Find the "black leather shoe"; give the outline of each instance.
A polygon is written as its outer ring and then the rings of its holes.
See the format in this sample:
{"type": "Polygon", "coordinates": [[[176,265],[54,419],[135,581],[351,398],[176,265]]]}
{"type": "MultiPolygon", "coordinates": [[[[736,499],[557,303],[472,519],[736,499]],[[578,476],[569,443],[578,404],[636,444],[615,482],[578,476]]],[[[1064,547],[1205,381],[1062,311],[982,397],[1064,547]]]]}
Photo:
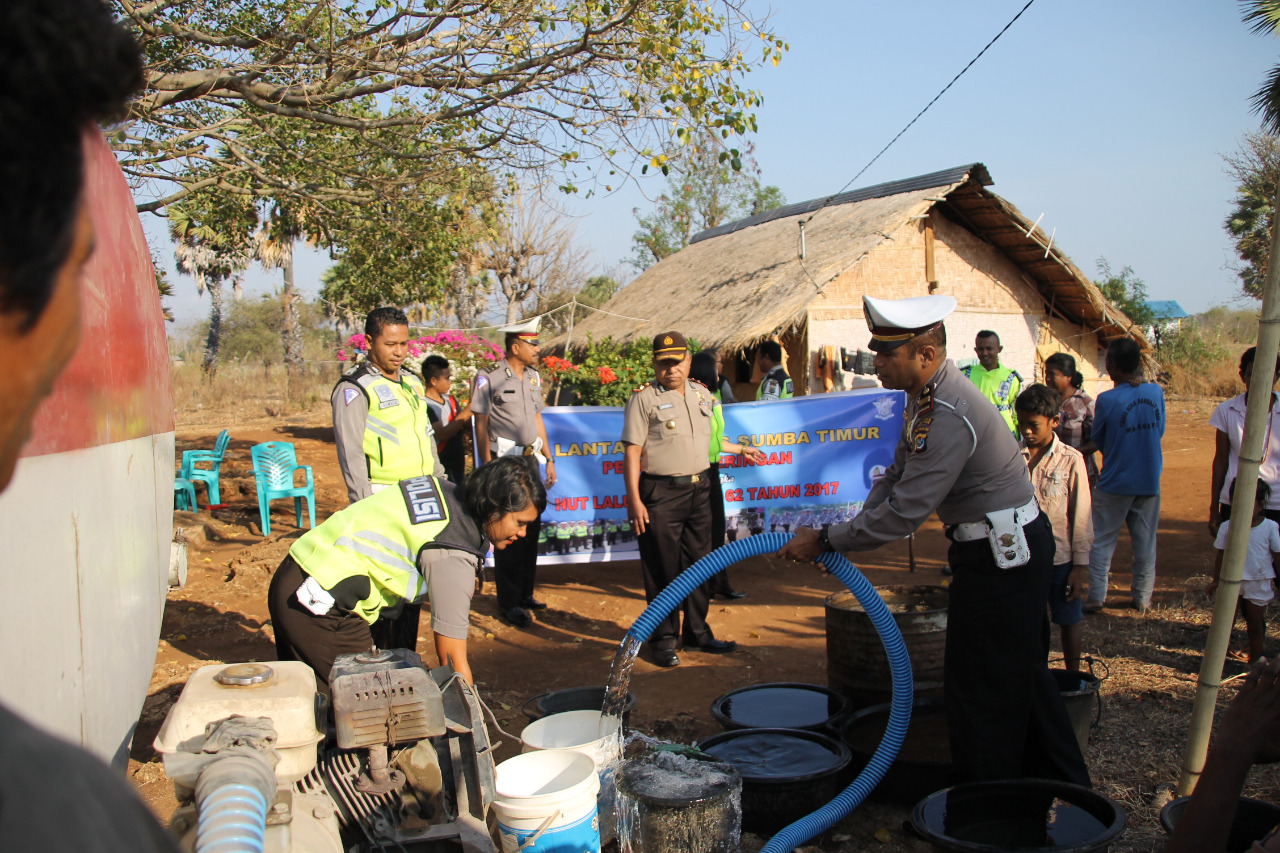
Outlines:
{"type": "Polygon", "coordinates": [[[542,610],[547,609],[548,605],[543,602],[538,600],[532,596],[528,596],[523,599],[520,606],[526,609],[533,610],[542,610]]]}
{"type": "Polygon", "coordinates": [[[672,649],[667,649],[663,650],[655,650],[653,654],[655,665],[666,668],[675,667],[680,665],[680,660],[676,651],[672,649]]]}
{"type": "Polygon", "coordinates": [[[716,639],[712,639],[704,644],[694,645],[685,644],[685,651],[694,651],[715,654],[727,654],[736,651],[737,645],[735,641],[725,641],[716,639]]]}
{"type": "Polygon", "coordinates": [[[716,593],[717,597],[727,600],[738,600],[745,599],[748,595],[747,593],[738,591],[731,591],[716,593]]]}
{"type": "Polygon", "coordinates": [[[524,628],[529,626],[533,623],[533,619],[529,613],[523,607],[514,607],[505,613],[505,620],[512,625],[519,628],[524,628]]]}

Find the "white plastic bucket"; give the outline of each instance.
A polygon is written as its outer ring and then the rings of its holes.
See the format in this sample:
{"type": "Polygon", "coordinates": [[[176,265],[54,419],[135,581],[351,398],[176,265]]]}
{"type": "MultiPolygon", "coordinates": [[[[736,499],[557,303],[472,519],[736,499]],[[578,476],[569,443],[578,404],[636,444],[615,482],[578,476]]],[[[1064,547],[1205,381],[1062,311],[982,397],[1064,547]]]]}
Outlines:
{"type": "Polygon", "coordinates": [[[600,733],[602,714],[594,709],[564,712],[547,716],[528,724],[521,733],[523,752],[550,749],[568,749],[587,755],[593,759],[598,770],[603,771],[620,759],[620,740],[617,736],[621,720],[611,719],[609,733],[603,738],[600,733]]]}
{"type": "Polygon", "coordinates": [[[524,753],[553,749],[571,750],[591,758],[599,775],[598,813],[600,817],[602,841],[608,843],[614,836],[614,808],[616,793],[613,774],[621,760],[620,720],[611,718],[607,736],[600,736],[602,713],[594,710],[580,710],[554,714],[529,723],[521,733],[524,753]]]}
{"type": "Polygon", "coordinates": [[[496,769],[496,796],[492,804],[504,853],[600,853],[600,840],[596,801],[599,785],[597,772],[591,759],[579,752],[561,749],[549,749],[522,754],[499,764],[496,769]]]}

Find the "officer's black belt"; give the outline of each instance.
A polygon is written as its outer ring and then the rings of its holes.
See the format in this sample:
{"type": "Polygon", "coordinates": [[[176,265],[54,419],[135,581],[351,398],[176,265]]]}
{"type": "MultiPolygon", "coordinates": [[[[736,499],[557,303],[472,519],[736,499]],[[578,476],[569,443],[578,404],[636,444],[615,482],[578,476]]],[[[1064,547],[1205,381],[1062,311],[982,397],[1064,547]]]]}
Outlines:
{"type": "Polygon", "coordinates": [[[655,475],[643,472],[639,475],[643,478],[659,482],[678,484],[683,484],[696,483],[708,477],[710,468],[698,473],[691,475],[670,476],[668,475],[655,475]]]}

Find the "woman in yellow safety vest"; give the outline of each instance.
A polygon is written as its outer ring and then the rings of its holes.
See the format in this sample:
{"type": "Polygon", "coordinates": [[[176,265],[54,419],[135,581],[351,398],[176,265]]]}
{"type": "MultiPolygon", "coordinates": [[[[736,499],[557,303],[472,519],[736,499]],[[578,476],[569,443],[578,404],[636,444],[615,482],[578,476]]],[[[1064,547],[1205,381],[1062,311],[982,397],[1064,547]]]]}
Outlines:
{"type": "Polygon", "coordinates": [[[302,536],[292,547],[271,581],[268,598],[279,660],[300,660],[312,667],[326,693],[332,664],[339,655],[364,651],[372,645],[370,626],[380,618],[393,619],[406,604],[430,599],[435,648],[441,664],[450,663],[469,683],[473,680],[466,653],[470,606],[490,543],[498,551],[517,541],[545,508],[546,494],[538,471],[522,457],[503,457],[472,472],[459,487],[438,476],[414,477],[350,505],[302,536]]]}

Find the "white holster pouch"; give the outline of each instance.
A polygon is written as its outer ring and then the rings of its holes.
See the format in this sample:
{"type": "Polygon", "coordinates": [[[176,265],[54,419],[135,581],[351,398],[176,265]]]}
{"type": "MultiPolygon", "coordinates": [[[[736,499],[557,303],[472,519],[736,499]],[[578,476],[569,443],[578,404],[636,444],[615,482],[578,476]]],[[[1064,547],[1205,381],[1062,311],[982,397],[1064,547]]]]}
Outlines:
{"type": "Polygon", "coordinates": [[[327,615],[335,605],[335,600],[331,594],[321,586],[314,578],[308,577],[296,592],[296,598],[303,607],[315,615],[320,616],[327,615]]]}
{"type": "Polygon", "coordinates": [[[1030,558],[1030,552],[1024,529],[1025,525],[1035,520],[1041,512],[1034,498],[1023,506],[994,511],[985,515],[986,521],[962,523],[951,529],[952,538],[958,542],[966,542],[986,538],[991,548],[996,566],[1002,569],[1010,569],[1026,565],[1030,558]]]}
{"type": "Polygon", "coordinates": [[[1014,507],[985,514],[990,526],[987,536],[993,555],[996,566],[1002,569],[1010,569],[1024,565],[1030,560],[1030,552],[1024,529],[1018,518],[1018,511],[1014,507]]]}

